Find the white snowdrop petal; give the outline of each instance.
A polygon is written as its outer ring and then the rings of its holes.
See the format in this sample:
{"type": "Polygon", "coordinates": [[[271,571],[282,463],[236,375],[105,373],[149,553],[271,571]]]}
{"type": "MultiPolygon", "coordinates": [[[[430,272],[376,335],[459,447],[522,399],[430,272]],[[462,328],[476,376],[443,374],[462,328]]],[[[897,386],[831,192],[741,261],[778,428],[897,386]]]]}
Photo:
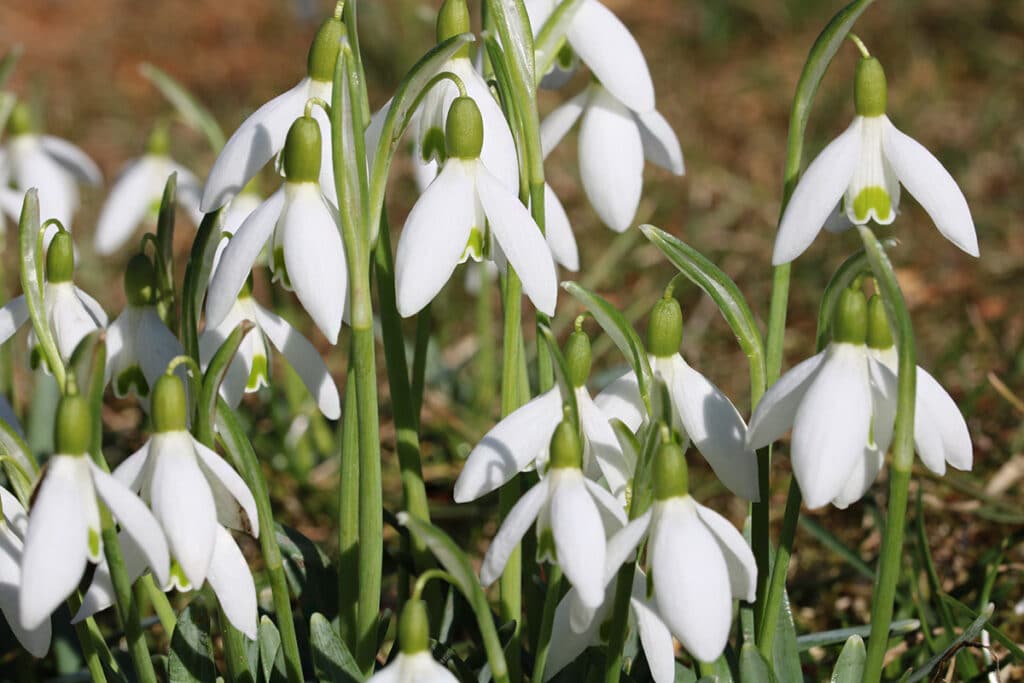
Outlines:
{"type": "Polygon", "coordinates": [[[439,174],[417,201],[407,218],[398,243],[395,260],[397,307],[403,317],[414,315],[433,299],[449,279],[466,248],[472,229],[483,230],[484,226],[475,225],[474,186],[466,164],[454,158],[446,163],[439,174]]]}
{"type": "Polygon", "coordinates": [[[16,333],[19,328],[28,320],[29,314],[26,300],[24,295],[19,295],[6,303],[0,310],[0,345],[16,333]]]}
{"type": "Polygon", "coordinates": [[[257,636],[257,604],[256,591],[251,572],[244,557],[231,536],[223,527],[217,526],[212,558],[206,578],[217,597],[228,621],[251,640],[255,640],[257,636]]]}
{"type": "Polygon", "coordinates": [[[622,496],[635,470],[636,463],[624,453],[606,414],[602,412],[590,398],[585,389],[577,390],[577,406],[589,456],[595,459],[613,496],[622,496]]]}
{"type": "MultiPolygon", "coordinates": [[[[81,607],[73,617],[71,623],[75,624],[113,605],[116,599],[108,564],[105,560],[97,566],[90,584],[82,600],[81,607]]],[[[131,536],[122,530],[118,535],[118,542],[121,549],[127,575],[129,580],[133,583],[145,572],[148,567],[147,556],[131,536]]],[[[158,579],[158,585],[166,585],[166,577],[162,581],[158,579]]]]}
{"type": "Polygon", "coordinates": [[[628,518],[622,502],[597,483],[584,477],[584,484],[596,505],[598,511],[607,537],[621,530],[628,523],[628,518]]]}
{"type": "Polygon", "coordinates": [[[556,387],[524,404],[503,419],[483,437],[470,453],[454,486],[454,500],[460,504],[475,500],[505,484],[537,458],[548,446],[553,433],[562,416],[560,390],[556,387]]]}
{"type": "Polygon", "coordinates": [[[643,180],[644,151],[639,128],[629,109],[599,85],[593,83],[590,87],[593,92],[589,105],[584,113],[579,135],[579,160],[582,185],[597,214],[604,223],[617,232],[624,232],[632,223],[640,200],[643,180]]]}
{"type": "Polygon", "coordinates": [[[69,173],[82,183],[97,186],[103,183],[102,173],[97,164],[79,147],[63,139],[54,136],[42,135],[39,139],[41,147],[69,173]]]}
{"type": "Polygon", "coordinates": [[[569,581],[578,590],[582,603],[592,609],[600,606],[604,597],[604,583],[603,579],[606,551],[606,536],[600,513],[587,488],[582,473],[578,471],[562,473],[555,469],[548,476],[554,478],[551,483],[550,521],[557,554],[557,561],[569,581]]]}
{"type": "Polygon", "coordinates": [[[257,172],[265,166],[275,154],[283,148],[288,129],[295,119],[301,116],[309,93],[310,81],[308,77],[302,79],[297,85],[261,106],[240,125],[225,144],[213,165],[207,180],[201,204],[203,212],[211,212],[222,206],[235,196],[257,172]]]}
{"type": "MultiPolygon", "coordinates": [[[[179,340],[167,327],[160,318],[155,307],[146,307],[142,312],[139,322],[137,344],[138,364],[151,390],[158,379],[166,370],[170,362],[176,357],[184,354],[184,350],[179,340]]],[[[178,375],[185,381],[184,367],[179,366],[178,375]]]]}
{"type": "Polygon", "coordinates": [[[132,162],[116,180],[101,210],[94,235],[94,248],[99,255],[111,255],[130,239],[138,226],[144,219],[154,199],[154,190],[158,183],[157,169],[152,158],[147,156],[132,162]]]}
{"type": "Polygon", "coordinates": [[[541,124],[540,129],[541,143],[543,156],[546,158],[554,148],[565,136],[582,114],[589,99],[591,90],[587,88],[558,107],[547,116],[541,124]]]}
{"type": "Polygon", "coordinates": [[[148,462],[150,447],[153,440],[147,440],[139,449],[127,458],[113,471],[112,476],[132,491],[138,493],[143,491],[146,475],[146,466],[148,462]]]}
{"type": "Polygon", "coordinates": [[[534,522],[548,498],[549,485],[547,480],[542,480],[522,496],[509,512],[491,543],[485,556],[480,571],[480,581],[485,586],[489,586],[499,578],[511,554],[527,531],[534,522]]]}
{"type": "Polygon", "coordinates": [[[628,561],[648,531],[651,521],[652,513],[650,509],[646,513],[631,521],[608,539],[605,569],[605,583],[607,586],[617,574],[623,564],[628,561]]]}
{"type": "Polygon", "coordinates": [[[739,531],[726,519],[713,510],[695,502],[698,517],[707,527],[715,538],[729,571],[729,579],[733,597],[752,603],[756,597],[757,570],[756,563],[750,546],[739,531]]]}
{"type": "Polygon", "coordinates": [[[670,389],[674,406],[689,438],[705,458],[721,481],[737,495],[747,500],[756,502],[759,498],[756,454],[746,446],[747,428],[738,411],[729,399],[709,380],[690,366],[678,354],[673,358],[674,368],[670,389]]]}
{"type": "Polygon", "coordinates": [[[610,419],[619,419],[631,430],[635,432],[642,425],[645,414],[636,375],[631,371],[627,371],[608,385],[594,400],[597,407],[610,419]]]}
{"type": "Polygon", "coordinates": [[[773,265],[788,263],[804,252],[821,229],[850,184],[860,156],[862,117],[856,117],[851,125],[825,148],[810,164],[799,181],[788,203],[781,219],[774,248],[773,265]]]}
{"type": "MultiPolygon", "coordinates": [[[[51,638],[51,626],[50,619],[45,619],[35,628],[27,629],[20,623],[20,600],[19,589],[21,582],[21,563],[23,548],[22,542],[10,528],[0,524],[0,609],[10,629],[20,644],[32,655],[37,658],[43,658],[49,649],[51,638]]],[[[7,510],[5,498],[5,515],[7,510]]]]}
{"type": "Polygon", "coordinates": [[[574,630],[570,623],[570,606],[577,593],[575,589],[571,589],[557,606],[552,624],[551,639],[543,680],[548,681],[577,658],[590,645],[597,641],[601,624],[601,620],[597,618],[592,619],[588,627],[581,632],[574,630]]]}
{"type": "Polygon", "coordinates": [[[598,80],[618,99],[635,111],[642,112],[653,110],[655,105],[654,87],[645,59],[638,43],[623,23],[608,9],[596,0],[585,0],[580,6],[568,27],[567,38],[573,49],[590,68],[598,80]]]}
{"type": "Polygon", "coordinates": [[[634,114],[638,122],[645,159],[678,176],[683,175],[685,171],[683,156],[679,141],[675,133],[667,121],[659,112],[653,110],[649,112],[638,112],[634,114]]]}
{"type": "Polygon", "coordinates": [[[949,173],[929,151],[914,139],[900,131],[885,118],[882,139],[884,154],[899,180],[923,207],[943,235],[966,253],[976,257],[979,253],[976,231],[966,199],[956,182],[949,173]]]}
{"type": "Polygon", "coordinates": [[[256,305],[255,310],[258,324],[273,344],[285,357],[316,400],[320,411],[329,419],[338,419],[341,414],[340,398],[337,387],[322,357],[312,343],[281,318],[268,310],[256,305]]]}
{"type": "Polygon", "coordinates": [[[218,454],[193,438],[192,442],[201,467],[210,485],[219,514],[222,510],[231,513],[232,527],[258,538],[260,529],[255,500],[248,486],[237,472],[218,454]],[[241,517],[238,512],[239,507],[246,517],[241,517]]]}
{"type": "Polygon", "coordinates": [[[769,387],[754,411],[747,432],[747,446],[757,449],[766,446],[782,437],[792,426],[797,411],[811,382],[815,376],[826,356],[823,352],[805,360],[786,373],[769,387]]]}
{"type": "Polygon", "coordinates": [[[558,294],[557,275],[551,253],[539,228],[524,205],[481,163],[477,170],[477,183],[478,195],[490,226],[492,236],[496,239],[506,259],[515,269],[521,280],[524,292],[538,310],[550,316],[554,314],[558,294]]]}
{"type": "Polygon", "coordinates": [[[549,184],[545,183],[544,189],[545,195],[545,238],[551,251],[555,261],[574,273],[579,270],[579,258],[577,244],[567,215],[563,206],[549,184]]]}
{"type": "Polygon", "coordinates": [[[922,461],[934,472],[943,474],[946,462],[958,470],[969,471],[973,467],[973,451],[971,438],[964,418],[953,400],[941,385],[926,370],[917,367],[917,398],[915,410],[915,439],[922,461]]]}
{"type": "Polygon", "coordinates": [[[885,459],[885,452],[876,446],[868,445],[864,449],[863,456],[855,464],[844,483],[838,495],[830,502],[839,509],[845,509],[862,498],[871,487],[884,465],[885,459]]]}
{"type": "Polygon", "coordinates": [[[664,622],[656,612],[652,605],[648,605],[646,601],[633,597],[630,602],[635,620],[642,647],[655,683],[673,683],[675,679],[675,656],[672,636],[664,622]]]}
{"type": "Polygon", "coordinates": [[[791,456],[793,469],[808,509],[814,509],[826,504],[837,496],[862,455],[869,438],[872,405],[868,379],[866,347],[834,342],[826,352],[826,357],[803,397],[794,417],[791,456]]]}

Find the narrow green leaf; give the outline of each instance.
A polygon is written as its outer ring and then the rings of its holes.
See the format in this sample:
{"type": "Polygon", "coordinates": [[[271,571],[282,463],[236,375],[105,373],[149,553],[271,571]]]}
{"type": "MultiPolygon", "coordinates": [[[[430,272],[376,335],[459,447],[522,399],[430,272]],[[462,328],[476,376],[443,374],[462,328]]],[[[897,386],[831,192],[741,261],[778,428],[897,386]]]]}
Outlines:
{"type": "Polygon", "coordinates": [[[156,261],[157,279],[159,294],[158,305],[161,315],[170,330],[177,329],[175,318],[175,290],[173,266],[174,262],[173,245],[176,211],[177,172],[173,172],[167,179],[163,192],[157,218],[156,239],[156,261]]]}
{"type": "Polygon", "coordinates": [[[186,267],[182,293],[181,337],[185,351],[199,364],[198,326],[203,303],[213,268],[213,259],[222,237],[220,227],[220,218],[223,212],[219,210],[204,216],[197,231],[186,267]]]}
{"type": "Polygon", "coordinates": [[[338,586],[337,572],[321,549],[314,543],[295,529],[277,523],[275,527],[276,539],[281,550],[285,570],[292,593],[298,598],[302,613],[310,614],[321,611],[328,620],[334,618],[337,614],[338,600],[337,596],[338,586]]]}
{"type": "Polygon", "coordinates": [[[35,187],[26,192],[19,223],[20,279],[32,325],[46,361],[58,386],[63,388],[65,383],[65,368],[47,319],[43,301],[43,256],[39,248],[41,230],[38,193],[35,187]]]}
{"type": "MultiPolygon", "coordinates": [[[[990,635],[1008,649],[1011,654],[1020,662],[1024,663],[1024,650],[1011,638],[1003,631],[994,625],[990,623],[986,628],[990,635]]],[[[963,611],[973,618],[977,618],[979,615],[969,607],[948,594],[941,595],[942,600],[963,611]]]]}
{"type": "Polygon", "coordinates": [[[652,225],[642,225],[641,231],[676,267],[686,277],[711,297],[732,329],[749,362],[752,379],[752,386],[763,386],[765,356],[763,340],[751,310],[737,285],[717,266],[699,252],[677,238],[652,225]]]}
{"type": "Polygon", "coordinates": [[[860,635],[851,635],[842,650],[831,675],[831,683],[862,683],[866,660],[866,651],[863,640],[860,635]]]}
{"type": "Polygon", "coordinates": [[[140,73],[157,87],[164,96],[175,108],[183,120],[187,125],[205,136],[213,152],[219,152],[225,142],[225,136],[213,115],[181,84],[164,71],[150,63],[142,63],[139,67],[140,73]]]}
{"type": "Polygon", "coordinates": [[[583,4],[583,0],[561,0],[551,14],[545,21],[537,35],[534,46],[536,70],[536,78],[538,85],[554,64],[558,54],[565,42],[567,30],[576,12],[583,4]]]}
{"type": "Polygon", "coordinates": [[[775,679],[768,667],[768,665],[762,657],[753,643],[749,642],[743,645],[740,655],[740,680],[744,683],[774,683],[775,679]]]}
{"type": "Polygon", "coordinates": [[[361,683],[365,679],[354,658],[324,614],[314,613],[310,622],[310,643],[316,679],[322,683],[361,683]]]}
{"type": "MultiPolygon", "coordinates": [[[[806,651],[814,647],[825,647],[845,642],[854,635],[863,638],[868,636],[870,632],[870,624],[801,635],[797,639],[798,648],[801,652],[806,651]]],[[[921,628],[921,622],[916,619],[906,619],[893,622],[890,627],[890,637],[904,635],[915,632],[921,628]]]]}
{"type": "Polygon", "coordinates": [[[408,72],[398,87],[380,129],[371,167],[370,202],[369,226],[379,226],[383,209],[384,192],[393,155],[415,108],[449,60],[460,48],[474,40],[472,34],[462,34],[441,42],[425,54],[408,72]]]}
{"type": "Polygon", "coordinates": [[[0,88],[3,88],[6,84],[24,51],[23,46],[18,44],[11,47],[0,61],[0,88]]]}
{"type": "Polygon", "coordinates": [[[935,668],[954,657],[961,647],[967,643],[976,639],[984,628],[994,612],[995,607],[994,603],[989,603],[976,619],[942,652],[935,655],[917,670],[907,679],[909,683],[925,680],[935,668]]]}
{"type": "Polygon", "coordinates": [[[529,103],[536,99],[536,84],[533,34],[522,0],[487,0],[487,5],[501,41],[503,50],[509,57],[509,64],[514,72],[518,72],[520,80],[529,88],[529,103]]]}
{"type": "Polygon", "coordinates": [[[220,386],[241,343],[247,334],[253,329],[254,325],[251,321],[243,320],[234,329],[217,350],[211,359],[203,378],[199,396],[198,417],[196,428],[196,435],[198,440],[207,445],[213,445],[213,435],[212,426],[216,418],[217,402],[220,386]]]}
{"type": "Polygon", "coordinates": [[[281,647],[281,639],[280,634],[276,626],[268,616],[264,615],[260,620],[257,639],[259,651],[259,661],[262,680],[268,683],[273,683],[286,680],[286,672],[281,647]]]}
{"type": "MultiPolygon", "coordinates": [[[[29,510],[32,491],[34,476],[30,471],[23,466],[21,461],[13,456],[6,454],[0,455],[0,461],[11,489],[24,508],[29,510]]],[[[11,452],[8,443],[16,439],[21,440],[20,436],[16,433],[4,422],[0,420],[0,449],[11,452]]],[[[26,444],[24,452],[29,452],[26,444]]]]}
{"type": "Polygon", "coordinates": [[[574,388],[569,378],[567,362],[548,324],[538,324],[538,328],[551,356],[555,361],[554,366],[561,391],[563,402],[570,407],[571,418],[578,429],[580,425],[579,412],[574,388]]]}
{"type": "Polygon", "coordinates": [[[773,664],[773,671],[780,681],[797,681],[802,680],[802,671],[797,643],[797,638],[788,591],[784,590],[780,607],[780,615],[777,622],[772,654],[773,664]]]}
{"type": "Polygon", "coordinates": [[[3,136],[3,132],[7,129],[7,123],[17,101],[16,97],[13,93],[5,92],[0,92],[0,140],[3,136]]]}
{"type": "Polygon", "coordinates": [[[606,300],[590,290],[575,282],[564,282],[561,286],[583,304],[602,328],[609,336],[622,353],[637,377],[640,394],[650,414],[651,410],[650,383],[653,375],[646,350],[638,334],[619,311],[606,300]]]}
{"type": "Polygon", "coordinates": [[[213,655],[213,649],[210,634],[211,629],[209,615],[204,606],[198,601],[194,601],[179,615],[171,640],[168,667],[168,678],[171,683],[207,683],[215,680],[218,674],[213,655]]]}

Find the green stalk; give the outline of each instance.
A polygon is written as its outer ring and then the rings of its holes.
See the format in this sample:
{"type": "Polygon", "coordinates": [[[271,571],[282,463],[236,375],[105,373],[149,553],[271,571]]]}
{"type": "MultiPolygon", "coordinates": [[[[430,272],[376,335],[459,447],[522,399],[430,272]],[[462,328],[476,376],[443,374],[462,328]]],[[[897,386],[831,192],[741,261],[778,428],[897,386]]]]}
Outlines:
{"type": "Polygon", "coordinates": [[[555,612],[562,593],[562,571],[558,565],[551,565],[548,582],[546,587],[544,605],[539,637],[536,649],[533,674],[530,680],[539,683],[544,680],[543,676],[549,651],[555,612]]]}
{"type": "Polygon", "coordinates": [[[765,661],[773,662],[774,639],[782,607],[785,585],[789,562],[791,557],[802,503],[802,495],[794,476],[791,481],[786,503],[782,528],[765,600],[757,638],[758,649],[765,661]]]}
{"type": "Polygon", "coordinates": [[[892,448],[893,459],[890,480],[890,492],[882,551],[872,596],[871,629],[868,645],[864,680],[869,682],[880,680],[892,617],[896,590],[902,566],[902,553],[909,486],[914,455],[914,414],[916,390],[916,352],[911,318],[891,264],[881,245],[867,226],[860,226],[859,230],[886,309],[889,324],[896,334],[898,357],[897,411],[892,448]]]}
{"type": "Polygon", "coordinates": [[[358,419],[355,379],[350,356],[350,362],[345,391],[344,414],[341,437],[341,455],[339,497],[339,549],[338,572],[339,624],[341,637],[351,651],[355,650],[357,632],[359,545],[359,460],[358,419]]]}
{"type": "Polygon", "coordinates": [[[431,313],[431,306],[429,302],[417,315],[411,383],[410,387],[412,406],[412,414],[417,426],[420,420],[423,394],[425,386],[426,362],[433,317],[431,313]]]}
{"type": "MultiPolygon", "coordinates": [[[[74,624],[74,628],[88,670],[94,683],[106,683],[107,679],[101,656],[116,669],[116,663],[106,644],[100,631],[93,618],[91,617],[74,624]]],[[[77,590],[66,600],[69,611],[73,616],[81,607],[81,595],[77,590]]]]}
{"type": "Polygon", "coordinates": [[[151,574],[146,574],[136,582],[136,590],[141,588],[146,591],[147,596],[150,603],[153,607],[162,626],[166,634],[170,636],[175,628],[177,619],[174,610],[169,601],[166,595],[156,584],[151,574]]]}
{"type": "Polygon", "coordinates": [[[255,679],[250,667],[248,656],[245,645],[245,637],[239,630],[232,625],[218,601],[218,621],[222,637],[224,652],[224,658],[229,678],[234,683],[254,683],[255,679]]]}
{"type": "Polygon", "coordinates": [[[494,333],[493,308],[493,281],[488,275],[483,263],[473,265],[480,274],[480,287],[478,292],[475,310],[476,332],[478,343],[478,348],[475,360],[474,385],[474,405],[480,411],[488,415],[492,414],[496,391],[497,379],[495,375],[496,360],[495,355],[496,341],[494,333]]]}
{"type": "Polygon", "coordinates": [[[616,581],[615,598],[610,622],[612,630],[609,636],[605,666],[604,683],[618,683],[620,679],[624,647],[628,629],[630,601],[636,566],[636,562],[628,562],[619,570],[616,581]]]}
{"type": "Polygon", "coordinates": [[[336,65],[331,107],[332,153],[342,234],[349,276],[350,315],[352,334],[352,371],[355,376],[359,442],[359,599],[357,614],[357,638],[355,656],[360,669],[368,675],[372,672],[377,649],[376,634],[380,600],[383,545],[383,529],[379,421],[377,397],[375,349],[370,281],[370,256],[368,226],[362,225],[367,213],[359,186],[350,187],[351,173],[346,164],[346,151],[354,151],[360,178],[365,167],[365,152],[362,148],[363,140],[362,110],[358,101],[357,84],[361,79],[350,46],[343,45],[336,65]]]}

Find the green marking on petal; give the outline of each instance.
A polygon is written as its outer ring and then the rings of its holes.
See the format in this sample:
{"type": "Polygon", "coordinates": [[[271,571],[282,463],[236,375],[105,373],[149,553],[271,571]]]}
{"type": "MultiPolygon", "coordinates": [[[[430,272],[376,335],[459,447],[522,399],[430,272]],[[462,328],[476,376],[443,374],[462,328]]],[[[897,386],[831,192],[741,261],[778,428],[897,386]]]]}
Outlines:
{"type": "Polygon", "coordinates": [[[466,262],[470,258],[478,262],[482,260],[485,252],[486,243],[485,234],[478,228],[472,227],[466,246],[460,259],[460,263],[466,262]]]}
{"type": "Polygon", "coordinates": [[[172,560],[170,570],[170,581],[172,585],[176,585],[180,591],[188,591],[192,589],[191,583],[185,574],[181,566],[177,560],[172,560]]]}
{"type": "Polygon", "coordinates": [[[570,69],[573,65],[575,58],[575,54],[570,45],[566,42],[559,51],[556,57],[557,64],[563,69],[566,70],[570,69]]]}
{"type": "Polygon", "coordinates": [[[892,205],[890,196],[885,188],[877,186],[870,186],[862,189],[853,201],[853,208],[855,217],[858,223],[862,223],[868,220],[869,215],[873,210],[876,220],[885,220],[891,215],[892,205]]]}
{"type": "Polygon", "coordinates": [[[613,619],[609,618],[602,622],[599,628],[599,637],[601,642],[607,642],[610,638],[613,619]]]}
{"type": "Polygon", "coordinates": [[[274,279],[279,280],[286,289],[290,290],[292,289],[285,262],[283,247],[277,245],[273,251],[273,269],[274,279]]]}
{"type": "Polygon", "coordinates": [[[30,351],[30,367],[34,370],[38,369],[44,362],[44,357],[40,346],[34,345],[30,351]]]}
{"type": "Polygon", "coordinates": [[[88,544],[90,556],[94,558],[99,557],[101,550],[101,537],[95,529],[90,528],[88,531],[88,544]]]}
{"type": "Polygon", "coordinates": [[[446,150],[445,135],[443,130],[437,127],[432,127],[423,135],[421,154],[423,161],[429,161],[436,158],[443,163],[446,158],[446,150]]]}
{"type": "Polygon", "coordinates": [[[653,576],[653,568],[649,568],[646,577],[646,591],[647,599],[652,599],[654,591],[653,576]]]}
{"type": "Polygon", "coordinates": [[[115,382],[115,390],[118,396],[124,396],[131,392],[133,385],[138,396],[145,397],[149,395],[149,386],[143,373],[138,365],[133,365],[117,375],[115,382]]]}
{"type": "Polygon", "coordinates": [[[557,563],[557,554],[553,532],[549,528],[542,531],[538,539],[537,552],[537,557],[539,561],[547,557],[552,563],[557,563]]]}
{"type": "Polygon", "coordinates": [[[253,358],[252,368],[250,372],[246,387],[246,391],[255,391],[263,384],[268,384],[269,375],[268,370],[268,361],[265,356],[257,355],[253,358]]]}

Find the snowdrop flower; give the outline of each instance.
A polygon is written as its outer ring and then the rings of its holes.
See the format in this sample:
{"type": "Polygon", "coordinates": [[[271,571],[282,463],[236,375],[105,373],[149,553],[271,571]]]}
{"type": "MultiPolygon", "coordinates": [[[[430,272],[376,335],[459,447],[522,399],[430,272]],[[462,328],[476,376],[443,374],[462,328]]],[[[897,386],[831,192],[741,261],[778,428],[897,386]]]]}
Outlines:
{"type": "MultiPolygon", "coordinates": [[[[664,380],[671,405],[674,427],[681,429],[707,461],[723,484],[738,496],[751,501],[759,500],[756,453],[746,445],[747,430],[741,415],[729,399],[710,381],[686,362],[679,352],[683,330],[681,309],[676,299],[671,295],[671,286],[651,312],[648,331],[648,347],[652,369],[664,380]]],[[[620,419],[635,432],[646,418],[635,374],[631,371],[613,381],[594,401],[607,416],[620,419]]]]}
{"type": "MultiPolygon", "coordinates": [[[[164,374],[155,383],[152,400],[153,437],[115,470],[114,477],[148,502],[167,540],[172,561],[169,578],[154,571],[159,581],[166,589],[193,590],[209,582],[231,623],[253,640],[257,630],[257,607],[254,583],[245,560],[226,527],[259,537],[259,525],[254,498],[245,482],[218,454],[197,441],[186,430],[186,408],[184,386],[177,376],[164,374]]],[[[108,572],[99,572],[76,619],[80,619],[110,604],[111,591],[108,572]]],[[[131,558],[130,574],[136,578],[151,565],[126,548],[126,565],[131,558]]]]}
{"type": "Polygon", "coordinates": [[[432,658],[429,648],[429,620],[425,604],[422,600],[416,598],[405,602],[399,621],[399,653],[392,662],[371,677],[367,683],[458,683],[458,679],[445,667],[432,658]]]}
{"type": "Polygon", "coordinates": [[[78,585],[88,560],[95,563],[102,559],[103,546],[98,497],[109,510],[127,536],[131,538],[161,581],[167,580],[169,565],[168,548],[159,524],[142,501],[119,481],[96,466],[87,454],[92,438],[92,413],[86,397],[66,394],[58,405],[55,434],[56,453],[50,457],[36,490],[25,536],[22,561],[19,611],[21,626],[30,631],[38,629],[78,585]]]}
{"type": "Polygon", "coordinates": [[[918,200],[943,235],[961,249],[974,257],[979,254],[974,224],[964,195],[951,176],[934,156],[915,140],[897,129],[885,114],[887,97],[885,76],[878,59],[867,57],[859,61],[855,83],[856,118],[846,131],[828,145],[808,167],[796,188],[781,220],[774,250],[773,265],[791,262],[806,249],[826,222],[831,231],[837,231],[836,220],[830,218],[838,202],[849,223],[860,225],[872,220],[881,225],[892,224],[899,206],[901,184],[918,200]]]}
{"type": "Polygon", "coordinates": [[[255,187],[255,181],[250,181],[243,190],[226,205],[220,215],[220,233],[230,239],[221,239],[218,243],[212,263],[211,273],[215,272],[222,256],[223,252],[230,240],[249,217],[263,204],[264,200],[255,187]]]}
{"type": "Polygon", "coordinates": [[[125,290],[128,302],[121,314],[110,325],[107,331],[108,372],[112,378],[115,395],[124,396],[133,391],[142,398],[148,397],[152,386],[175,357],[184,354],[182,345],[161,319],[156,307],[157,289],[156,273],[149,258],[141,253],[134,256],[127,264],[125,274],[125,290]]]}
{"type": "MultiPolygon", "coordinates": [[[[470,454],[454,486],[454,500],[460,504],[475,500],[507,483],[517,474],[535,465],[542,470],[547,466],[551,439],[562,418],[562,388],[556,386],[512,412],[485,435],[470,454]]],[[[578,409],[583,439],[583,471],[593,480],[604,477],[614,495],[622,496],[636,466],[622,450],[607,418],[595,404],[585,386],[590,369],[590,344],[586,334],[578,326],[564,348],[578,409]]]]}
{"type": "MultiPolygon", "coordinates": [[[[329,103],[332,95],[333,76],[341,39],[346,30],[339,13],[322,24],[310,48],[307,63],[307,75],[292,88],[263,105],[245,120],[228,140],[214,163],[206,182],[200,206],[203,212],[208,213],[220,208],[229,201],[284,147],[289,130],[295,120],[302,116],[308,100],[318,98],[329,103]]],[[[330,132],[329,121],[325,113],[318,108],[312,112],[319,126],[321,149],[324,157],[330,159],[330,132]]],[[[333,165],[328,163],[317,168],[316,176],[330,199],[335,203],[333,165]]]]}
{"type": "MultiPolygon", "coordinates": [[[[52,332],[61,358],[67,362],[83,337],[95,330],[106,326],[108,319],[101,306],[89,295],[74,285],[72,278],[74,266],[74,249],[70,233],[60,229],[54,236],[46,254],[46,277],[43,289],[43,305],[47,321],[52,332]]],[[[0,308],[0,343],[6,342],[30,318],[25,296],[21,295],[0,308]]],[[[29,333],[29,346],[32,351],[33,366],[43,357],[36,347],[34,332],[29,333]]]]}
{"type": "MultiPolygon", "coordinates": [[[[595,610],[587,609],[580,601],[578,591],[573,587],[555,609],[549,655],[543,681],[549,680],[577,658],[589,646],[602,644],[604,638],[602,634],[611,615],[615,594],[615,584],[613,580],[647,531],[648,518],[633,521],[609,539],[604,573],[605,597],[601,606],[595,610]]],[[[629,616],[631,623],[635,625],[655,683],[672,683],[675,679],[675,656],[672,636],[653,601],[647,596],[647,578],[643,570],[637,569],[633,581],[629,616]]]]}
{"type": "Polygon", "coordinates": [[[289,132],[284,154],[285,184],[245,220],[225,248],[210,285],[206,306],[207,327],[219,327],[233,307],[254,264],[265,244],[271,243],[271,270],[287,289],[293,290],[315,323],[332,344],[336,343],[347,304],[348,275],[343,244],[337,223],[337,213],[322,193],[318,179],[321,166],[321,129],[311,116],[303,115],[295,120],[289,132]]]}
{"type": "MultiPolygon", "coordinates": [[[[655,107],[655,97],[653,84],[647,64],[639,45],[626,26],[609,10],[597,0],[582,0],[570,21],[566,35],[568,45],[589,67],[598,81],[620,102],[627,103],[630,109],[637,112],[652,112],[655,107]]],[[[533,31],[537,34],[558,3],[554,0],[530,0],[525,3],[533,31]]]]}
{"type": "MultiPolygon", "coordinates": [[[[552,112],[541,125],[541,143],[546,157],[582,116],[578,145],[580,173],[584,190],[601,220],[615,231],[622,232],[630,227],[638,208],[641,194],[645,158],[676,175],[684,174],[684,162],[678,139],[665,119],[653,107],[653,100],[649,109],[634,108],[630,101],[618,99],[604,83],[592,82],[586,89],[552,112]]],[[[596,0],[588,0],[596,5],[596,0]]]]}
{"type": "Polygon", "coordinates": [[[78,183],[96,186],[102,185],[102,174],[97,165],[78,147],[60,138],[34,132],[28,105],[20,103],[15,106],[8,123],[10,137],[6,144],[6,161],[15,189],[0,186],[0,208],[15,222],[19,221],[25,192],[32,188],[38,188],[41,216],[44,221],[51,218],[58,220],[66,228],[70,228],[73,215],[79,205],[78,183]]]}
{"type": "Polygon", "coordinates": [[[569,421],[563,420],[556,429],[551,441],[551,459],[549,468],[540,481],[519,500],[509,513],[487,551],[480,572],[481,581],[486,587],[498,579],[509,557],[528,529],[536,519],[538,540],[537,551],[539,561],[547,560],[559,565],[570,582],[578,591],[581,603],[587,608],[595,609],[603,603],[605,590],[604,575],[608,536],[624,526],[626,517],[621,504],[603,488],[585,477],[582,471],[582,448],[575,429],[569,421]]]}
{"type": "Polygon", "coordinates": [[[483,123],[480,111],[472,99],[460,97],[454,101],[448,114],[446,140],[448,157],[439,175],[415,204],[406,221],[396,251],[397,306],[401,315],[407,317],[416,313],[432,300],[451,276],[456,266],[470,258],[478,261],[486,257],[501,264],[506,261],[514,267],[522,282],[523,289],[539,311],[553,315],[557,298],[557,276],[550,252],[540,230],[525,207],[480,158],[483,139],[483,123]]]}
{"type": "Polygon", "coordinates": [[[44,619],[35,629],[25,629],[20,622],[20,602],[21,566],[25,533],[28,525],[27,514],[15,496],[0,486],[0,611],[19,643],[34,657],[41,658],[45,656],[50,647],[51,635],[51,625],[49,619],[44,619]]]}
{"type": "Polygon", "coordinates": [[[155,220],[167,181],[172,174],[176,174],[176,199],[189,213],[196,225],[202,220],[202,213],[199,208],[200,183],[193,173],[169,157],[169,138],[166,124],[160,124],[153,131],[148,141],[145,155],[129,163],[116,180],[106,201],[101,209],[94,238],[94,247],[97,253],[104,255],[112,254],[131,238],[137,226],[146,219],[155,220]]]}
{"type": "Polygon", "coordinates": [[[221,395],[232,407],[237,406],[244,393],[257,391],[261,386],[269,386],[269,362],[271,345],[283,354],[315,399],[324,417],[337,420],[341,414],[339,394],[335,383],[318,350],[284,319],[258,304],[251,295],[251,287],[247,281],[238,297],[226,316],[216,327],[207,327],[199,337],[200,360],[204,370],[225,340],[243,320],[251,321],[255,326],[243,340],[230,365],[220,388],[221,395]]]}

